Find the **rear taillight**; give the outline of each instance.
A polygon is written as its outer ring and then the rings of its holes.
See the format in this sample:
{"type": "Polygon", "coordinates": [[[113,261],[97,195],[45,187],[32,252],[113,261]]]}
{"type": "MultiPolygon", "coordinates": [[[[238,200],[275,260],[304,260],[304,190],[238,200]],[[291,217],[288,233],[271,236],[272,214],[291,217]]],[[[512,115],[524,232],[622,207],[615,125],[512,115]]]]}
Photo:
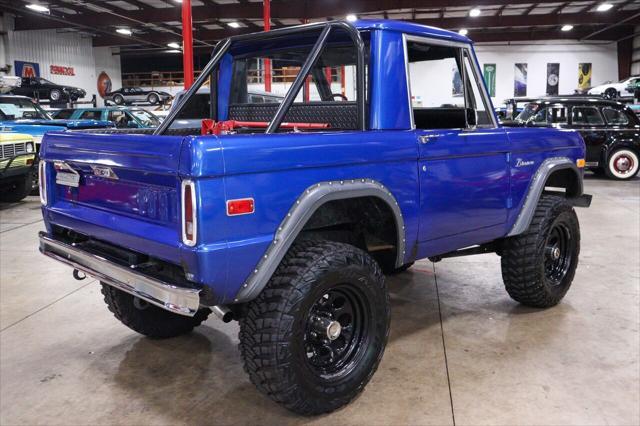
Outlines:
{"type": "Polygon", "coordinates": [[[39,169],[39,189],[41,204],[46,206],[47,202],[47,184],[46,167],[46,163],[44,160],[40,160],[38,167],[39,169]]]}
{"type": "Polygon", "coordinates": [[[196,207],[195,186],[193,182],[189,180],[184,180],[182,183],[182,239],[183,243],[189,246],[195,246],[196,242],[197,234],[196,207]]]}

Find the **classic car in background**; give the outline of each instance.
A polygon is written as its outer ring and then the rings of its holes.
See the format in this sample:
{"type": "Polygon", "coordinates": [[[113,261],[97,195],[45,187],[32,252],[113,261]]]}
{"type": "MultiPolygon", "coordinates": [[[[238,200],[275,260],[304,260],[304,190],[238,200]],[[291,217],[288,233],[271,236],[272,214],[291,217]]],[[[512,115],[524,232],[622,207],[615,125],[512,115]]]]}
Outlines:
{"type": "Polygon", "coordinates": [[[11,93],[37,99],[48,99],[53,102],[59,102],[74,101],[86,97],[86,91],[80,88],[57,84],[40,77],[23,77],[20,86],[12,89],[11,93]]]}
{"type": "Polygon", "coordinates": [[[112,102],[118,105],[126,105],[136,103],[147,103],[153,105],[170,101],[172,97],[169,93],[155,90],[150,90],[137,87],[130,87],[128,88],[123,88],[107,93],[104,97],[105,103],[112,102]]]}
{"type": "Polygon", "coordinates": [[[29,194],[34,186],[35,166],[35,143],[31,135],[4,132],[0,132],[0,201],[5,202],[16,202],[21,200],[29,194]]]}
{"type": "Polygon", "coordinates": [[[636,83],[640,78],[640,76],[633,76],[626,79],[620,81],[616,83],[612,82],[608,82],[598,86],[592,87],[588,92],[589,95],[601,95],[607,98],[611,99],[615,99],[615,98],[632,96],[633,92],[629,90],[629,86],[636,83]]]}
{"type": "Polygon", "coordinates": [[[516,124],[531,126],[550,126],[577,130],[583,137],[586,147],[586,167],[597,173],[604,173],[612,179],[627,180],[636,176],[640,168],[640,120],[630,108],[622,103],[595,97],[570,98],[562,97],[555,98],[549,97],[530,102],[525,108],[515,119],[516,124]]]}
{"type": "Polygon", "coordinates": [[[160,123],[160,119],[152,113],[140,108],[110,107],[105,107],[101,108],[87,108],[65,109],[52,111],[52,116],[56,119],[79,120],[87,120],[108,121],[113,123],[118,128],[148,128],[157,127],[160,123]]]}

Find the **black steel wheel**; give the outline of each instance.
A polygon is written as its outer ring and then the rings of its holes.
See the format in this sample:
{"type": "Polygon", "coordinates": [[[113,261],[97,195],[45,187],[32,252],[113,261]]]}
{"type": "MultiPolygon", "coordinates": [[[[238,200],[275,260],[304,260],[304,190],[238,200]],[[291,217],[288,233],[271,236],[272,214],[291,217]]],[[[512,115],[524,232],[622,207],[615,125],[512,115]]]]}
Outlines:
{"type": "Polygon", "coordinates": [[[618,97],[618,93],[616,89],[614,88],[609,88],[604,91],[604,97],[608,99],[615,99],[618,97]]]}
{"type": "Polygon", "coordinates": [[[549,195],[542,195],[529,228],[520,235],[506,239],[503,244],[501,264],[504,284],[507,291],[513,299],[528,306],[544,308],[556,305],[566,294],[572,283],[578,263],[580,247],[580,233],[578,219],[574,210],[564,197],[549,195]]]}
{"type": "Polygon", "coordinates": [[[376,370],[386,345],[389,327],[389,301],[382,273],[377,263],[365,252],[351,245],[329,241],[307,240],[295,244],[287,254],[262,293],[245,307],[246,314],[240,320],[240,348],[245,368],[256,387],[272,399],[298,414],[315,415],[332,411],[348,403],[361,392],[376,370]]]}

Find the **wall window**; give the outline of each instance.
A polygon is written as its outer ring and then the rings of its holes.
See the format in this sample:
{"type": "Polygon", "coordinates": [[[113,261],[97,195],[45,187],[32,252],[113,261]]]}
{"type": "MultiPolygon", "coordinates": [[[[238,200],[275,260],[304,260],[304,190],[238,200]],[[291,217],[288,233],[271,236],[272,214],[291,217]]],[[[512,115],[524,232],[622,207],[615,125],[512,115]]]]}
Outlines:
{"type": "Polygon", "coordinates": [[[629,123],[629,119],[628,118],[623,111],[608,107],[602,109],[602,112],[605,118],[607,123],[611,125],[625,125],[629,123]]]}
{"type": "Polygon", "coordinates": [[[415,125],[419,129],[450,129],[471,127],[475,115],[478,126],[494,126],[482,93],[482,88],[478,82],[478,77],[471,59],[467,52],[460,48],[452,46],[432,45],[425,42],[407,41],[407,47],[411,103],[415,125]],[[464,88],[465,74],[467,83],[464,88]]]}
{"type": "Polygon", "coordinates": [[[573,107],[572,112],[572,122],[574,125],[597,126],[604,125],[604,121],[597,108],[593,107],[573,107]]]}

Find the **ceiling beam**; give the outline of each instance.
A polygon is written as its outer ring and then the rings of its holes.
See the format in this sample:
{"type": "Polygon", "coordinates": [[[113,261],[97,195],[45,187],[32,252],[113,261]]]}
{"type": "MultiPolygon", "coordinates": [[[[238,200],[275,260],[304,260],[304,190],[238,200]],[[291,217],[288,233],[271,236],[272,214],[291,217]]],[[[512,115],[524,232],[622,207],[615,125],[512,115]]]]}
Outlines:
{"type": "MultiPolygon", "coordinates": [[[[329,16],[341,16],[350,13],[364,13],[405,8],[412,9],[443,8],[451,5],[451,0],[351,0],[347,2],[325,1],[321,0],[299,1],[272,1],[271,10],[272,19],[323,18],[329,16]]],[[[244,4],[236,3],[222,5],[218,4],[208,4],[204,6],[195,6],[192,10],[193,20],[224,19],[260,19],[262,15],[262,4],[253,2],[244,4]]],[[[181,20],[180,6],[176,3],[176,7],[162,8],[156,8],[148,7],[140,10],[122,11],[128,18],[149,23],[157,23],[181,20]]],[[[127,25],[129,19],[113,17],[106,13],[85,11],[81,16],[83,24],[91,26],[118,25],[127,25]]],[[[503,4],[530,4],[532,0],[457,0],[454,6],[477,6],[503,4]]],[[[40,29],[53,28],[43,21],[19,17],[16,21],[16,30],[40,29]]],[[[557,0],[537,1],[540,6],[546,3],[557,3],[557,0]]],[[[74,7],[71,3],[65,7],[74,7]]],[[[69,15],[78,17],[80,15],[69,15]]]]}

